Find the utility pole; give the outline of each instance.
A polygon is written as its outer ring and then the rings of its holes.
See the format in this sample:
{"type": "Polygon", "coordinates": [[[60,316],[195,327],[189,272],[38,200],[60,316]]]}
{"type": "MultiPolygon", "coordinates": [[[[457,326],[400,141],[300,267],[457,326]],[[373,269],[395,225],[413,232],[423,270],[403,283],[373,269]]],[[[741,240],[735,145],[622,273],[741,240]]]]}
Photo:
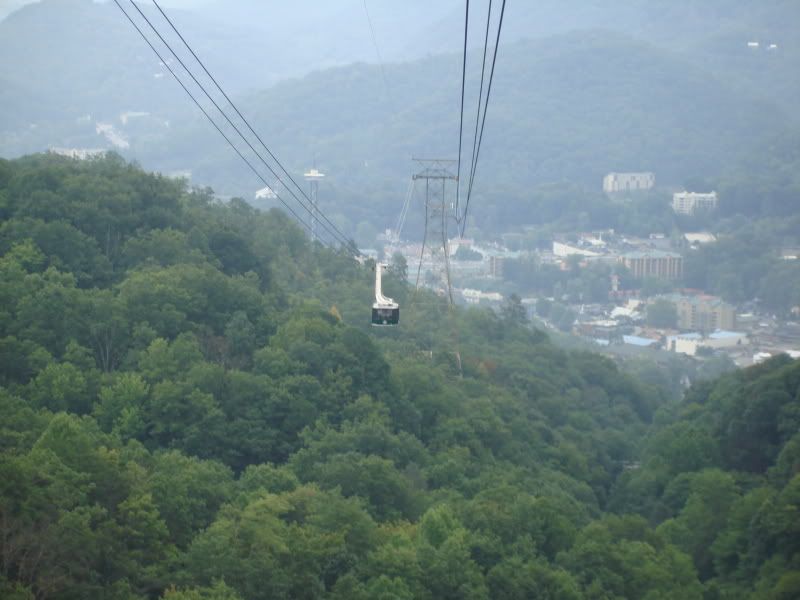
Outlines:
{"type": "Polygon", "coordinates": [[[414,181],[425,180],[425,228],[415,287],[419,288],[422,267],[427,255],[430,271],[441,280],[449,304],[453,305],[453,295],[450,275],[449,252],[447,228],[451,208],[446,199],[446,181],[457,181],[457,176],[452,173],[449,168],[458,161],[445,159],[413,159],[421,170],[412,176],[414,181]]]}

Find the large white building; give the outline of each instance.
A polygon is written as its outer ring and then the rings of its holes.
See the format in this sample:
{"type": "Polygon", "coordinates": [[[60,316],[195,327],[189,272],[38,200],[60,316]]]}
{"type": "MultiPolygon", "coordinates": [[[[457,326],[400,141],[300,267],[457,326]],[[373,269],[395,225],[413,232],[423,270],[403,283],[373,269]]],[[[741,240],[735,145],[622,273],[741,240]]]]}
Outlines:
{"type": "Polygon", "coordinates": [[[557,241],[553,241],[552,248],[552,252],[555,257],[565,258],[572,255],[576,255],[588,258],[595,258],[602,255],[597,252],[577,247],[557,241]]]}
{"type": "Polygon", "coordinates": [[[715,350],[726,348],[735,348],[744,346],[749,344],[747,333],[718,330],[705,337],[696,332],[680,334],[675,336],[669,336],[667,339],[667,349],[675,352],[693,356],[697,355],[699,349],[704,348],[715,350]]]}
{"type": "Polygon", "coordinates": [[[675,213],[690,215],[694,214],[698,210],[715,210],[718,205],[718,197],[716,192],[703,193],[682,191],[673,194],[672,207],[675,213]]]}
{"type": "Polygon", "coordinates": [[[655,175],[651,172],[643,172],[617,173],[613,172],[606,175],[603,180],[603,189],[605,193],[619,193],[641,191],[652,189],[655,184],[655,175]]]}

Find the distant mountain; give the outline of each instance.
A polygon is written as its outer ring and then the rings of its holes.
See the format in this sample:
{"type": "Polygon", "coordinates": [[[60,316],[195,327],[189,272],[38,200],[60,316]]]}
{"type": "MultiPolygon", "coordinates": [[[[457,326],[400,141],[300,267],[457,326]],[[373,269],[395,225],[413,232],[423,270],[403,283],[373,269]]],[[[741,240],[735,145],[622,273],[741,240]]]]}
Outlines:
{"type": "Polygon", "coordinates": [[[131,28],[120,20],[122,16],[114,4],[96,4],[83,0],[52,0],[26,6],[0,22],[0,78],[16,91],[12,94],[5,92],[4,110],[17,117],[0,119],[0,153],[7,155],[41,150],[53,145],[73,144],[85,138],[95,147],[101,141],[95,132],[96,123],[116,119],[123,111],[160,111],[167,115],[177,113],[176,108],[185,106],[173,83],[166,84],[157,61],[131,28]]]}
{"type": "MultiPolygon", "coordinates": [[[[126,111],[146,111],[165,121],[173,121],[185,112],[184,96],[113,3],[88,0],[45,0],[24,6],[0,22],[0,81],[7,82],[3,93],[5,117],[0,118],[0,154],[10,156],[71,142],[71,136],[93,137],[97,122],[113,121],[126,111]]],[[[355,62],[377,63],[379,54],[388,69],[391,64],[438,54],[459,52],[463,33],[463,4],[462,0],[379,2],[361,0],[338,0],[334,4],[317,0],[238,0],[234,2],[212,0],[192,5],[192,11],[167,9],[171,17],[232,94],[264,89],[284,79],[355,62]]],[[[679,53],[685,61],[708,71],[740,93],[760,95],[800,121],[800,37],[800,10],[793,1],[715,0],[699,3],[688,0],[634,0],[622,3],[611,0],[590,0],[565,6],[558,0],[509,3],[503,33],[503,44],[583,29],[602,29],[618,32],[679,53]],[[761,40],[759,50],[746,47],[750,40],[761,40]]],[[[471,47],[479,45],[482,35],[484,4],[472,2],[471,47]]],[[[159,17],[148,2],[141,7],[152,18],[159,17]]],[[[165,35],[169,28],[157,18],[165,35]]]]}
{"type": "Polygon", "coordinates": [[[302,74],[311,69],[363,61],[377,63],[380,57],[386,61],[405,61],[430,54],[457,50],[463,42],[457,31],[463,31],[463,16],[459,16],[455,26],[456,34],[443,41],[429,38],[429,24],[440,22],[463,8],[463,0],[405,0],[399,2],[352,0],[338,0],[331,2],[316,0],[239,0],[235,2],[217,0],[197,8],[197,13],[210,21],[235,24],[248,23],[253,27],[261,28],[267,36],[284,46],[284,52],[277,58],[283,63],[290,61],[298,67],[297,74],[302,74]]]}
{"type": "MultiPolygon", "coordinates": [[[[609,170],[656,170],[658,182],[679,185],[691,179],[708,179],[736,167],[743,156],[767,146],[776,133],[796,130],[800,115],[800,66],[798,10],[793,2],[654,0],[590,0],[564,8],[563,2],[509,3],[476,191],[522,199],[531,185],[565,180],[595,187],[609,170]],[[747,47],[750,40],[760,40],[758,49],[747,47]]],[[[315,161],[329,173],[326,198],[342,223],[388,225],[401,202],[414,155],[455,156],[457,142],[463,2],[367,2],[376,50],[362,0],[319,1],[243,0],[234,2],[209,1],[188,12],[170,9],[170,15],[290,170],[297,175],[315,161]]],[[[113,3],[95,3],[88,0],[45,0],[16,11],[0,23],[0,157],[35,152],[54,146],[115,148],[150,168],[191,173],[194,182],[213,185],[220,193],[248,196],[263,183],[252,178],[167,73],[113,3]]],[[[480,50],[470,53],[469,111],[474,111],[480,50]]],[[[481,6],[475,4],[470,40],[479,40],[481,6]]],[[[468,113],[467,132],[474,126],[468,113]]],[[[142,8],[155,18],[152,6],[142,8]]]]}
{"type": "MultiPolygon", "coordinates": [[[[304,0],[290,3],[274,0],[270,2],[223,2],[197,5],[192,12],[167,8],[167,13],[212,70],[232,93],[263,89],[279,81],[316,70],[363,61],[378,62],[377,53],[382,51],[385,61],[415,58],[425,51],[403,52],[394,49],[406,45],[404,30],[422,14],[423,3],[418,0],[387,10],[378,3],[370,12],[379,44],[376,52],[363,3],[355,0],[333,3],[304,0]],[[382,35],[390,29],[395,31],[395,37],[382,35]]],[[[146,98],[152,102],[146,110],[183,111],[182,101],[176,108],[172,82],[167,93],[154,93],[153,79],[167,73],[114,3],[85,0],[44,0],[24,6],[0,22],[0,79],[29,87],[32,94],[49,99],[49,108],[39,118],[70,118],[84,113],[104,112],[105,117],[130,108],[146,98]]],[[[183,58],[190,58],[175,35],[150,3],[143,2],[141,8],[183,58]]],[[[122,4],[166,57],[171,57],[130,4],[122,4]]],[[[426,15],[437,20],[445,11],[432,9],[426,15]]]]}
{"type": "MultiPolygon", "coordinates": [[[[4,114],[0,119],[0,155],[7,156],[42,150],[52,145],[71,145],[78,138],[89,138],[96,145],[104,143],[95,132],[97,122],[115,122],[120,126],[120,115],[127,112],[147,112],[158,116],[161,121],[172,121],[186,112],[186,97],[113,2],[97,3],[90,0],[44,0],[24,7],[0,21],[0,81],[6,82],[2,93],[4,114]]],[[[194,13],[170,10],[171,17],[207,64],[232,93],[264,88],[298,72],[298,64],[291,60],[284,63],[274,57],[286,53],[282,41],[265,36],[260,24],[217,22],[194,13]]],[[[184,59],[188,58],[179,41],[149,3],[142,3],[142,9],[184,59]]],[[[154,41],[158,41],[138,14],[126,1],[124,6],[154,41]]],[[[159,50],[175,64],[165,47],[157,43],[159,50]]]]}
{"type": "MultiPolygon", "coordinates": [[[[797,75],[800,70],[800,5],[793,0],[628,0],[588,0],[566,3],[561,0],[541,0],[534,2],[509,2],[502,37],[507,42],[544,37],[586,29],[603,29],[618,32],[681,54],[685,60],[710,72],[749,93],[760,93],[800,119],[800,79],[797,75]],[[747,47],[750,41],[759,41],[758,49],[747,47]],[[772,43],[776,48],[768,50],[772,43]]],[[[463,30],[463,2],[455,2],[445,17],[422,28],[414,39],[414,47],[425,47],[428,52],[451,52],[453,39],[459,39],[463,30]]],[[[476,43],[483,39],[478,29],[484,25],[483,16],[476,18],[485,7],[473,2],[474,13],[471,37],[476,43]]]]}
{"type": "MultiPolygon", "coordinates": [[[[210,0],[194,4],[191,11],[167,8],[169,14],[205,60],[232,92],[262,89],[288,77],[302,76],[312,71],[359,62],[402,62],[435,54],[460,52],[463,29],[463,0],[385,2],[297,0],[290,3],[280,0],[210,0]]],[[[757,90],[800,117],[796,100],[800,92],[800,37],[800,8],[791,0],[712,0],[700,3],[689,0],[592,0],[566,5],[558,0],[509,3],[502,38],[505,43],[586,29],[613,30],[683,54],[686,59],[752,91],[757,90]],[[760,51],[748,50],[747,41],[761,40],[760,51]],[[777,51],[766,50],[774,42],[777,51]]],[[[173,107],[171,92],[152,94],[152,77],[163,70],[113,3],[88,0],[44,0],[26,6],[0,21],[0,79],[32,86],[31,92],[51,100],[51,114],[72,117],[99,111],[115,114],[142,99],[141,87],[149,87],[147,96],[163,105],[162,112],[173,107]]],[[[481,44],[484,3],[472,2],[470,41],[473,48],[481,44]]],[[[150,3],[140,3],[144,11],[153,18],[159,17],[150,3]]],[[[156,18],[166,34],[169,27],[156,18]]]]}
{"type": "MultiPolygon", "coordinates": [[[[660,183],[679,186],[691,178],[711,178],[746,155],[756,144],[790,127],[788,117],[771,104],[738,91],[677,55],[612,32],[596,31],[506,45],[500,54],[476,186],[482,194],[506,189],[521,197],[530,186],[553,181],[572,181],[599,188],[602,175],[613,170],[654,170],[660,183]]],[[[364,219],[380,224],[381,215],[397,213],[411,168],[411,156],[455,156],[457,151],[460,68],[459,56],[445,55],[407,64],[385,66],[386,85],[378,67],[362,65],[324,71],[246,97],[240,105],[277,154],[297,175],[315,159],[330,175],[328,185],[335,198],[335,209],[353,223],[364,219]]],[[[223,192],[250,195],[256,186],[233,154],[208,126],[198,120],[190,134],[180,135],[176,130],[153,146],[140,147],[137,154],[146,164],[192,169],[198,181],[209,182],[223,192]]],[[[474,127],[474,102],[468,103],[467,133],[474,127]]],[[[476,98],[478,81],[469,80],[468,98],[476,98]]]]}

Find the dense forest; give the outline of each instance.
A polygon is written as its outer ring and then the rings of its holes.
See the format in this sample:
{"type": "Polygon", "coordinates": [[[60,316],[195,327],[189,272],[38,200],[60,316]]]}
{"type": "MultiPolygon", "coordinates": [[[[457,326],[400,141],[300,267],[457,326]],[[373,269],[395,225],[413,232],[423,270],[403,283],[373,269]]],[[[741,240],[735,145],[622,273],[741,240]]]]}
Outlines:
{"type": "Polygon", "coordinates": [[[633,378],[599,355],[561,350],[527,322],[523,308],[512,300],[501,311],[448,309],[437,296],[406,291],[402,263],[394,262],[386,287],[404,306],[402,326],[392,331],[369,329],[372,271],[343,253],[312,245],[280,211],[259,212],[240,200],[219,203],[210,191],[146,172],[114,155],[89,161],[37,155],[0,163],[0,530],[0,597],[12,599],[204,599],[315,598],[788,599],[800,596],[800,364],[780,356],[754,368],[695,384],[681,399],[659,383],[633,378]]]}

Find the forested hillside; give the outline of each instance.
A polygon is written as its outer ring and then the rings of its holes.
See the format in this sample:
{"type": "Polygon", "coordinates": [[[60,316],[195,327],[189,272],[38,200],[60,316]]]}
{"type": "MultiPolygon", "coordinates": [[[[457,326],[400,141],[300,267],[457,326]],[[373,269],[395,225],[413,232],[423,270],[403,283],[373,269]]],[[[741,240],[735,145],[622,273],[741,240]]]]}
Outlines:
{"type": "Polygon", "coordinates": [[[279,212],[260,213],[238,199],[222,205],[208,190],[188,190],[184,183],[149,174],[113,155],[86,162],[41,155],[0,162],[0,529],[0,595],[4,598],[224,599],[293,598],[725,598],[792,599],[799,593],[798,560],[800,364],[783,358],[691,389],[683,401],[622,373],[607,358],[560,350],[527,323],[521,306],[512,301],[498,315],[484,309],[447,311],[437,297],[405,291],[402,263],[394,263],[386,288],[404,305],[402,325],[392,332],[368,328],[372,272],[345,254],[310,246],[298,228],[279,212]]]}
{"type": "MultiPolygon", "coordinates": [[[[599,191],[602,178],[608,171],[653,170],[662,186],[686,186],[699,179],[715,181],[732,170],[745,178],[753,171],[740,168],[752,155],[774,160],[775,153],[763,151],[781,134],[794,131],[789,117],[761,98],[735,90],[724,81],[673,54],[623,35],[601,30],[505,45],[497,72],[481,161],[481,185],[476,188],[476,222],[501,221],[511,213],[515,223],[535,223],[541,218],[532,199],[539,186],[565,181],[599,191]],[[499,205],[489,211],[486,203],[499,205]]],[[[284,162],[299,173],[316,155],[319,166],[328,174],[321,204],[354,234],[360,221],[379,229],[393,225],[414,166],[410,159],[425,152],[428,156],[455,156],[458,130],[460,59],[453,54],[385,67],[385,81],[379,66],[358,65],[328,70],[246,96],[240,106],[275,149],[280,147],[284,162]]],[[[192,168],[194,178],[242,195],[252,194],[259,184],[242,177],[237,155],[219,142],[217,134],[200,118],[189,128],[170,132],[168,140],[157,137],[137,148],[146,162],[172,169],[192,168]]],[[[467,89],[477,94],[479,72],[470,74],[467,89]]],[[[481,57],[475,53],[470,58],[474,65],[481,57]]]]}

